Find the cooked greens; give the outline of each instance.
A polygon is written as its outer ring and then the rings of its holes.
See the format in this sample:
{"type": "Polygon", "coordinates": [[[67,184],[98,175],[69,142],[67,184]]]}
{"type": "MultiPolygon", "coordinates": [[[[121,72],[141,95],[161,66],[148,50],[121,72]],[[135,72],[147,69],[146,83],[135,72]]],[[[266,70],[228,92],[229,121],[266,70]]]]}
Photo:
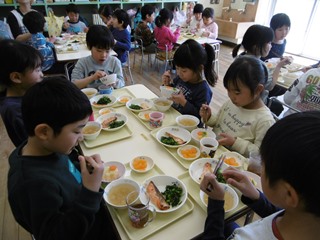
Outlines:
{"type": "Polygon", "coordinates": [[[115,121],[109,124],[109,127],[110,129],[117,128],[123,125],[125,123],[122,119],[122,121],[115,121]]]}
{"type": "Polygon", "coordinates": [[[135,110],[140,110],[143,108],[141,106],[134,104],[132,104],[128,107],[135,110]]]}
{"type": "Polygon", "coordinates": [[[166,186],[166,190],[163,192],[162,193],[164,197],[166,202],[173,207],[174,207],[180,204],[181,203],[180,199],[182,195],[183,191],[181,187],[176,183],[171,184],[173,185],[168,185],[166,186]]]}
{"type": "Polygon", "coordinates": [[[105,96],[104,96],[98,100],[97,103],[98,104],[103,104],[103,105],[111,103],[111,99],[109,97],[105,96]]]}
{"type": "Polygon", "coordinates": [[[224,179],[221,169],[222,168],[219,168],[217,174],[216,173],[217,181],[221,183],[226,183],[225,177],[224,179]]]}
{"type": "Polygon", "coordinates": [[[172,137],[168,137],[162,136],[160,140],[162,143],[169,145],[179,145],[172,137]]]}

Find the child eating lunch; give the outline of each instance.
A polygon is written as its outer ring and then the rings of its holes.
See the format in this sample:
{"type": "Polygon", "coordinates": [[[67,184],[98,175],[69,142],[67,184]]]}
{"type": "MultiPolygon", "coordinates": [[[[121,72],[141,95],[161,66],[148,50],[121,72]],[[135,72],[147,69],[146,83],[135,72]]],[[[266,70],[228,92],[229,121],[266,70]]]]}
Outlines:
{"type": "Polygon", "coordinates": [[[218,36],[218,26],[214,21],[214,9],[212,8],[205,8],[203,12],[202,13],[203,25],[200,27],[205,29],[204,30],[202,33],[202,36],[205,37],[211,38],[212,39],[216,39],[218,36]]]}
{"type": "Polygon", "coordinates": [[[79,10],[77,6],[75,4],[71,3],[66,7],[66,11],[68,19],[67,21],[63,23],[63,30],[67,32],[67,33],[76,34],[80,33],[81,32],[88,32],[88,28],[85,23],[79,20],[79,10]]]}

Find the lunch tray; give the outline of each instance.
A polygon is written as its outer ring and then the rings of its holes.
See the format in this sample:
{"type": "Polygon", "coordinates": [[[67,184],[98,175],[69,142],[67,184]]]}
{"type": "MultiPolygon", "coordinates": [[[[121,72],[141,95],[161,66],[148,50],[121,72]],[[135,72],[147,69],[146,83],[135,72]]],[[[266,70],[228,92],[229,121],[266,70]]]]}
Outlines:
{"type": "MultiPolygon", "coordinates": [[[[118,219],[124,230],[130,239],[135,240],[145,239],[151,235],[181,218],[189,213],[194,209],[194,205],[188,197],[187,200],[183,206],[177,210],[173,212],[167,213],[157,213],[155,219],[151,222],[145,227],[140,229],[132,226],[130,221],[128,215],[127,209],[118,209],[108,206],[109,209],[112,216],[118,219]]],[[[136,181],[141,184],[148,178],[152,176],[159,175],[164,175],[163,171],[155,164],[153,168],[149,171],[145,173],[137,173],[131,170],[129,163],[124,165],[126,166],[126,170],[125,177],[132,179],[136,181]]]]}
{"type": "MultiPolygon", "coordinates": [[[[165,116],[163,120],[162,127],[167,126],[175,125],[176,121],[176,117],[180,116],[181,114],[176,110],[172,107],[169,107],[171,108],[164,112],[165,116]]],[[[142,119],[138,116],[139,112],[134,112],[128,109],[128,111],[130,111],[145,127],[150,130],[157,130],[158,128],[151,127],[149,124],[149,121],[146,121],[142,119]]],[[[153,106],[152,108],[147,111],[159,111],[153,106]]]]}
{"type": "Polygon", "coordinates": [[[121,140],[127,138],[131,137],[133,133],[126,123],[126,125],[125,126],[118,130],[114,131],[109,131],[101,130],[101,131],[97,138],[93,140],[84,140],[83,143],[87,148],[92,148],[107,144],[121,140]]]}
{"type": "MultiPolygon", "coordinates": [[[[195,202],[200,206],[203,211],[207,212],[207,208],[203,203],[200,197],[200,185],[194,182],[190,176],[188,171],[178,176],[178,180],[179,179],[186,185],[188,192],[188,193],[195,202]]],[[[237,207],[233,211],[226,213],[225,214],[225,219],[229,218],[230,216],[235,214],[237,212],[242,210],[247,207],[246,205],[242,203],[240,199],[242,197],[241,196],[238,190],[235,191],[237,192],[239,199],[239,203],[237,207]]]]}

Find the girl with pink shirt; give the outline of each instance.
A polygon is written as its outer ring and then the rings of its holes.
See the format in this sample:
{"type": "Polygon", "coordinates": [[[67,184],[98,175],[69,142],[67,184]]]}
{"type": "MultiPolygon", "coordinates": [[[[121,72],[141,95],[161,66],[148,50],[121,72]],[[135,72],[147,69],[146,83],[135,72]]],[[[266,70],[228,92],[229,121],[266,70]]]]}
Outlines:
{"type": "MultiPolygon", "coordinates": [[[[154,35],[156,40],[158,43],[158,48],[161,50],[166,51],[166,46],[167,44],[168,51],[172,52],[174,45],[177,41],[180,35],[180,27],[179,27],[173,32],[171,31],[169,27],[173,18],[173,16],[172,12],[167,9],[164,8],[160,10],[159,14],[156,18],[155,21],[156,27],[154,31],[154,35]]],[[[173,57],[173,53],[171,53],[172,55],[173,57]]]]}
{"type": "Polygon", "coordinates": [[[216,39],[218,36],[218,26],[214,21],[214,9],[212,8],[205,8],[203,12],[202,13],[203,25],[200,27],[205,29],[204,30],[202,34],[203,37],[207,37],[209,38],[216,39]]]}

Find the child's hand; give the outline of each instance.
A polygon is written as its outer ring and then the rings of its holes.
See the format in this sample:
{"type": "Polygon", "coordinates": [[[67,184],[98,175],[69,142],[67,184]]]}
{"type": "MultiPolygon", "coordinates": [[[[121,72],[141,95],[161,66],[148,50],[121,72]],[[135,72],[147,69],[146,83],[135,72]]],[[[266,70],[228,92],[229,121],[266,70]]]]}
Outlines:
{"type": "Polygon", "coordinates": [[[220,137],[218,141],[220,145],[227,146],[232,146],[236,140],[236,138],[228,134],[224,133],[220,133],[219,136],[220,137]]]}
{"type": "Polygon", "coordinates": [[[218,200],[224,200],[224,198],[225,192],[223,188],[218,182],[216,179],[216,176],[213,174],[207,173],[200,184],[200,189],[206,193],[211,199],[218,200]],[[208,187],[210,184],[212,190],[210,190],[209,192],[208,187]]]}
{"type": "Polygon", "coordinates": [[[89,29],[87,26],[84,30],[84,33],[87,33],[89,29]]]}
{"type": "Polygon", "coordinates": [[[187,101],[185,98],[185,97],[181,91],[177,94],[172,94],[170,99],[175,103],[179,104],[184,107],[186,105],[187,101]]]}
{"type": "Polygon", "coordinates": [[[211,110],[210,106],[205,104],[202,104],[202,105],[199,112],[200,117],[205,121],[209,121],[207,120],[210,119],[212,113],[211,110]]]}
{"type": "Polygon", "coordinates": [[[203,32],[202,35],[202,37],[209,37],[210,33],[211,32],[203,32]]]}
{"type": "Polygon", "coordinates": [[[276,65],[282,67],[288,64],[291,64],[293,62],[293,58],[290,56],[286,56],[282,58],[281,58],[280,62],[276,65]]]}
{"type": "Polygon", "coordinates": [[[99,70],[95,72],[93,76],[92,74],[93,81],[96,80],[97,80],[107,75],[104,71],[99,70]]]}
{"type": "Polygon", "coordinates": [[[168,71],[165,72],[162,76],[162,83],[164,86],[168,86],[170,85],[172,81],[169,69],[168,71]]]}
{"type": "Polygon", "coordinates": [[[67,29],[71,26],[70,25],[68,22],[64,22],[63,24],[63,28],[66,29],[67,29]]]}
{"type": "Polygon", "coordinates": [[[222,173],[228,184],[232,185],[233,186],[239,190],[243,195],[253,200],[258,200],[260,195],[259,192],[248,177],[249,176],[246,176],[244,172],[238,170],[233,168],[228,168],[222,173]]]}
{"type": "Polygon", "coordinates": [[[83,186],[87,188],[89,190],[96,192],[98,192],[101,185],[102,176],[104,171],[104,166],[103,162],[98,154],[94,154],[96,155],[88,156],[79,156],[79,160],[80,164],[82,179],[83,186]],[[89,172],[87,164],[92,169],[91,173],[89,172]]]}

